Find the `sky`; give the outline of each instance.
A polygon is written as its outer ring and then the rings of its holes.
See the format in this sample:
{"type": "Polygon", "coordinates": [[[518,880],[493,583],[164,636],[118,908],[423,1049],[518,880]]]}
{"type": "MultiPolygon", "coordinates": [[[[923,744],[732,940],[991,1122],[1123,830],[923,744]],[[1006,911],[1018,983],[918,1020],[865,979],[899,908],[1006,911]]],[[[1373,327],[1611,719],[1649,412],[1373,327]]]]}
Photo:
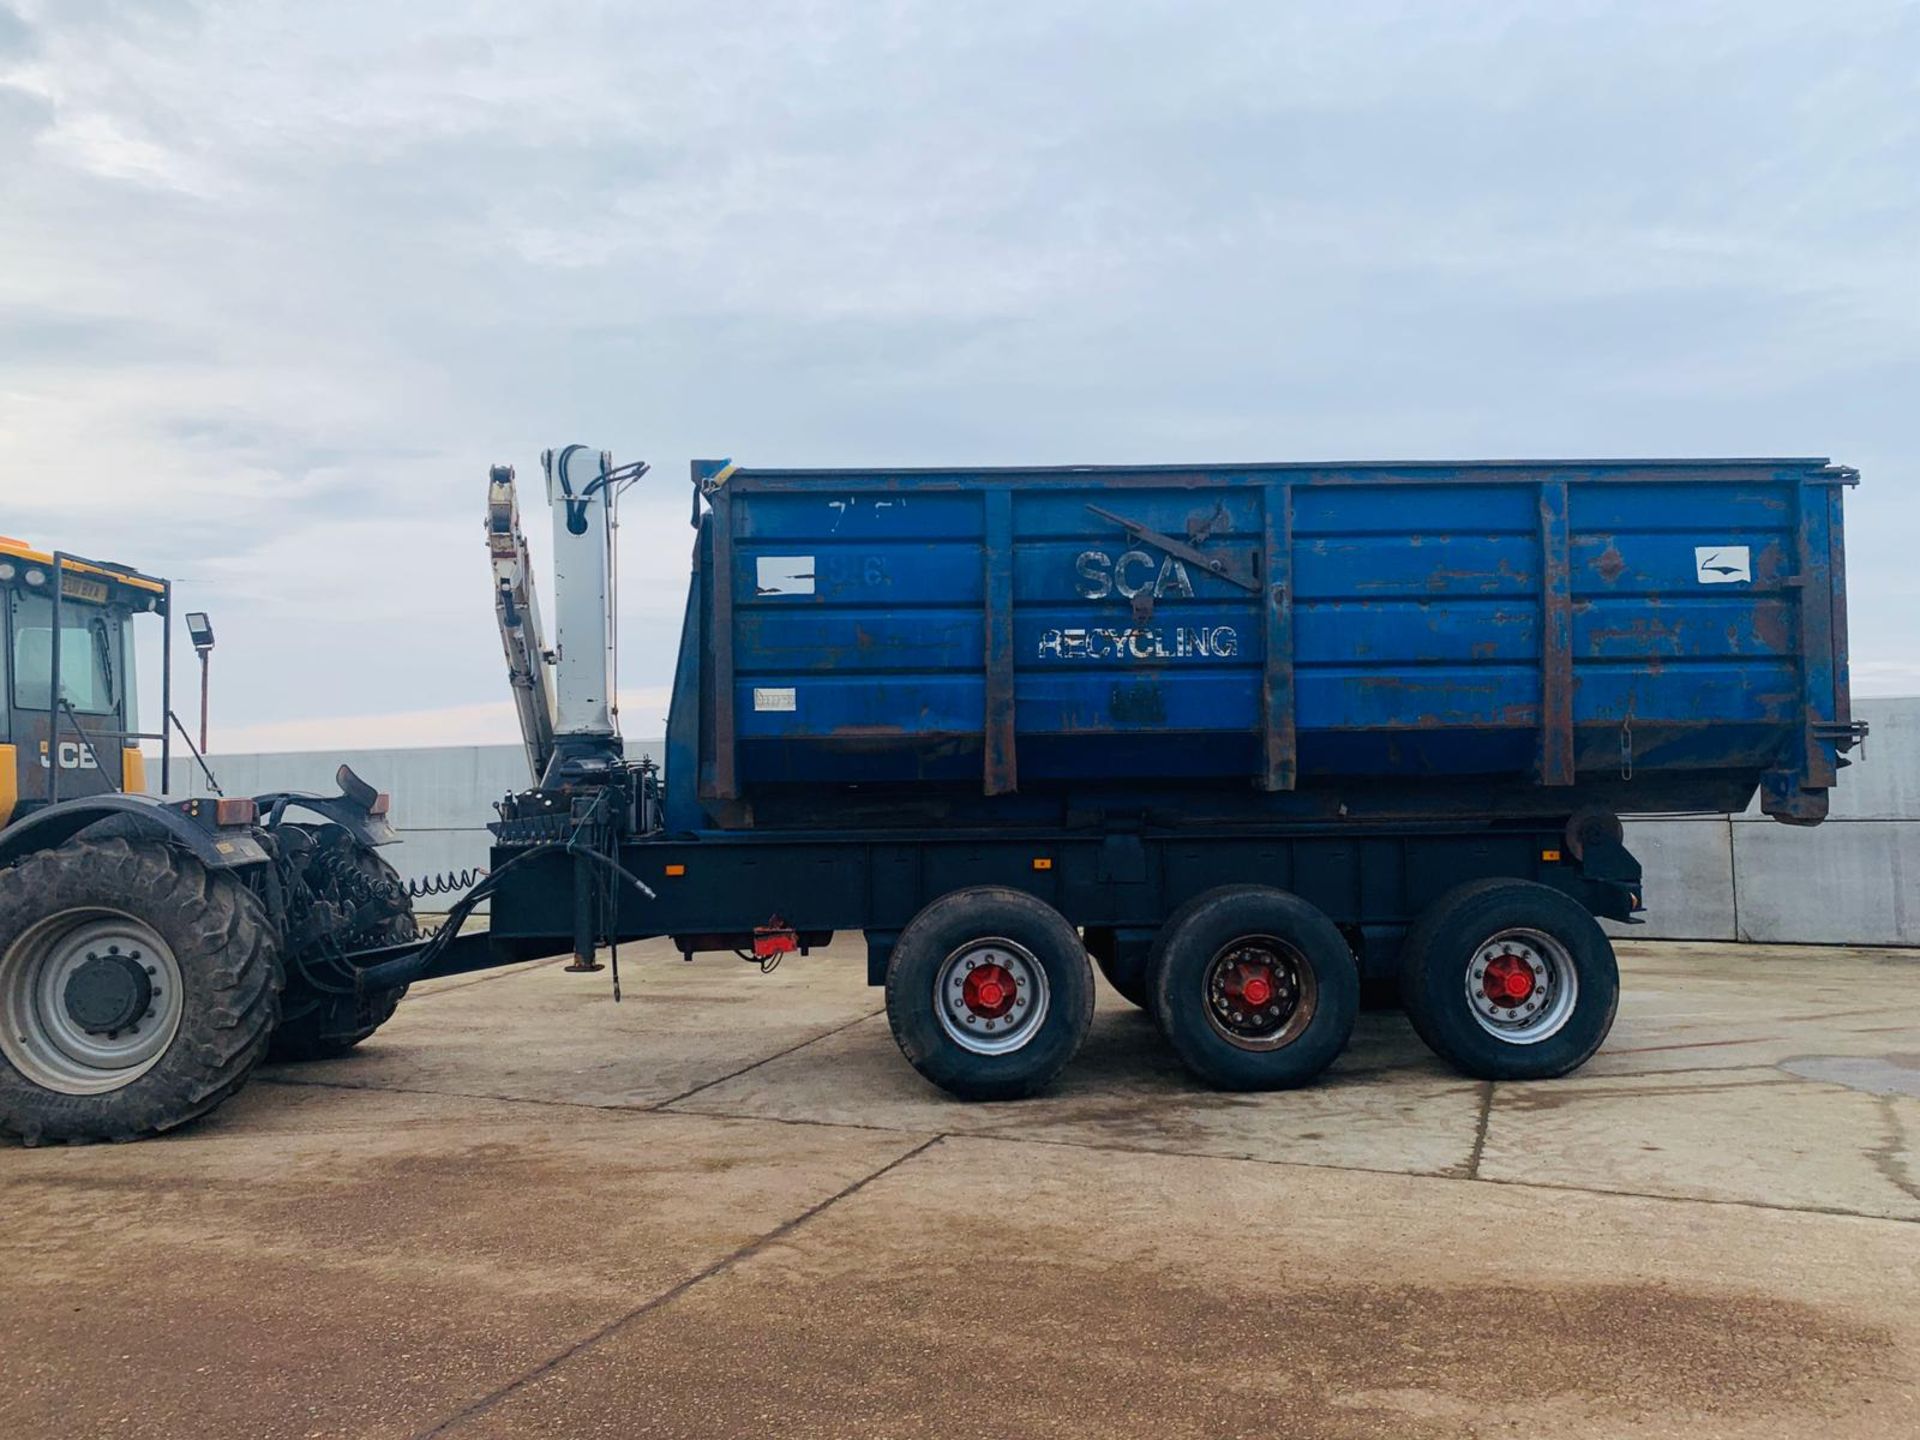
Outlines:
{"type": "Polygon", "coordinates": [[[688,459],[716,455],[765,466],[1598,456],[1829,455],[1864,473],[1848,504],[1855,694],[1920,694],[1920,6],[1903,3],[1135,0],[627,4],[0,0],[0,531],[167,575],[216,622],[214,751],[514,741],[480,526],[488,464],[512,463],[535,498],[541,449],[580,441],[656,467],[623,501],[620,686],[629,736],[660,733],[688,572],[688,459]]]}

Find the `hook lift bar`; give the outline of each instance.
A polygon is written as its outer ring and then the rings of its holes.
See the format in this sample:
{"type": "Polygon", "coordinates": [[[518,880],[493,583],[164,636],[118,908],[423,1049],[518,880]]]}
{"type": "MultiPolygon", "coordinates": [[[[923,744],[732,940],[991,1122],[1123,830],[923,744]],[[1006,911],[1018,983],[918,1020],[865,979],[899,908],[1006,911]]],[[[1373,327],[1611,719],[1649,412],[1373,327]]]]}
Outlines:
{"type": "Polygon", "coordinates": [[[614,996],[619,999],[617,901],[622,886],[652,900],[656,893],[618,862],[621,839],[659,827],[658,769],[651,760],[628,763],[617,727],[617,562],[614,550],[618,497],[651,468],[644,461],[615,466],[609,454],[572,444],[541,456],[554,532],[555,633],[551,647],[546,640],[531,554],[521,523],[514,469],[503,465],[490,468],[486,525],[497,620],[533,787],[497,802],[496,840],[521,847],[454,904],[441,928],[427,940],[354,955],[359,993],[368,994],[421,979],[532,958],[482,932],[462,934],[463,924],[510,872],[541,856],[566,856],[571,870],[574,971],[605,969],[595,956],[603,945],[612,953],[614,996]]]}

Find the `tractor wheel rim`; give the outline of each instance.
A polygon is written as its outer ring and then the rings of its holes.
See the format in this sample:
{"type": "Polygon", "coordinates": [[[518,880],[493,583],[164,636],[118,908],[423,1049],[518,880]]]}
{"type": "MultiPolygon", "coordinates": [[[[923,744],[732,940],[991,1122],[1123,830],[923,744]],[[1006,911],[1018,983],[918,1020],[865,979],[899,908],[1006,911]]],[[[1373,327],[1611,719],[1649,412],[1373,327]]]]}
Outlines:
{"type": "Polygon", "coordinates": [[[1312,966],[1298,949],[1272,935],[1247,935],[1231,941],[1216,952],[1202,978],[1203,1012],[1215,1033],[1238,1049],[1269,1052],[1290,1045],[1304,1032],[1318,1009],[1318,983],[1312,966]]]}
{"type": "Polygon", "coordinates": [[[177,1035],[185,1010],[184,982],[178,961],[165,941],[147,923],[117,910],[89,907],[60,912],[29,927],[0,956],[0,1052],[30,1083],[70,1096],[106,1093],[130,1084],[157,1064],[177,1035]]]}
{"type": "Polygon", "coordinates": [[[962,1048],[980,1055],[999,1055],[1018,1050],[1030,1043],[1045,1021],[1050,1000],[1050,988],[1045,969],[1030,950],[1005,938],[993,937],[970,941],[953,951],[941,965],[934,982],[934,1010],[946,1035],[962,1048]]]}
{"type": "Polygon", "coordinates": [[[1561,1031],[1570,1019],[1578,999],[1578,973],[1569,950],[1556,938],[1535,929],[1506,929],[1490,937],[1474,950],[1465,972],[1465,993],[1473,1018],[1483,1029],[1505,1042],[1522,1045],[1540,1043],[1561,1031]]]}

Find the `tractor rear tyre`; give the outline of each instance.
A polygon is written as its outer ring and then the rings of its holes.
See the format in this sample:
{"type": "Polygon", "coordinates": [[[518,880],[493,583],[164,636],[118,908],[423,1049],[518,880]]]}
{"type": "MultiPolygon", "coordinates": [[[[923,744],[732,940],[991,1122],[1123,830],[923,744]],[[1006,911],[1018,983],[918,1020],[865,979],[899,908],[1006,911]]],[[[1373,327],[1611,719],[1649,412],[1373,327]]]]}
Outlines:
{"type": "MultiPolygon", "coordinates": [[[[309,880],[324,901],[343,907],[371,904],[380,907],[377,917],[340,939],[342,949],[404,944],[416,938],[418,930],[404,881],[389,863],[336,827],[322,827],[317,831],[322,848],[308,872],[309,880]],[[361,883],[338,877],[341,869],[361,883]]],[[[313,1061],[338,1058],[368,1038],[394,1014],[408,987],[403,984],[359,997],[321,991],[300,981],[296,966],[283,1007],[283,1017],[271,1040],[269,1058],[275,1061],[313,1061]]],[[[290,949],[296,954],[314,940],[309,936],[290,936],[290,949]]]]}
{"type": "Polygon", "coordinates": [[[278,1015],[281,978],[278,934],[262,903],[233,873],[209,869],[181,850],[155,838],[73,840],[0,871],[0,1066],[0,1134],[33,1144],[132,1140],[172,1128],[213,1109],[239,1090],[265,1052],[278,1015]]]}

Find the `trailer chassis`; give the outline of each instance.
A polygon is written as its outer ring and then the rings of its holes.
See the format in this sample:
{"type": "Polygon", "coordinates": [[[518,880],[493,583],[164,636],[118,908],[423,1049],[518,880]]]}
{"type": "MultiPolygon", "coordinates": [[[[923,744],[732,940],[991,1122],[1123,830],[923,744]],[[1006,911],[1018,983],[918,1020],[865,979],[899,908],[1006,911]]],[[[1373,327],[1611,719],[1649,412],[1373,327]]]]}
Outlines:
{"type": "MultiPolygon", "coordinates": [[[[1031,894],[1086,931],[1113,931],[1122,951],[1140,950],[1180,905],[1208,889],[1229,884],[1264,885],[1296,894],[1340,927],[1367,979],[1393,976],[1401,940],[1418,917],[1447,891],[1469,881],[1493,877],[1531,881],[1560,891],[1596,916],[1629,922],[1641,906],[1641,868],[1609,826],[1505,825],[1440,823],[1371,827],[1344,825],[1269,831],[1131,832],[1123,831],[710,833],[694,837],[646,836],[618,844],[617,865],[652,889],[653,899],[621,886],[603,939],[624,942],[669,936],[684,954],[748,949],[770,929],[793,934],[797,948],[810,949],[845,931],[865,933],[869,983],[882,984],[894,940],[912,917],[941,896],[971,887],[998,886],[1031,894]]],[[[561,845],[530,856],[524,847],[496,846],[490,936],[501,963],[570,947],[592,953],[575,875],[587,865],[561,845]]]]}

